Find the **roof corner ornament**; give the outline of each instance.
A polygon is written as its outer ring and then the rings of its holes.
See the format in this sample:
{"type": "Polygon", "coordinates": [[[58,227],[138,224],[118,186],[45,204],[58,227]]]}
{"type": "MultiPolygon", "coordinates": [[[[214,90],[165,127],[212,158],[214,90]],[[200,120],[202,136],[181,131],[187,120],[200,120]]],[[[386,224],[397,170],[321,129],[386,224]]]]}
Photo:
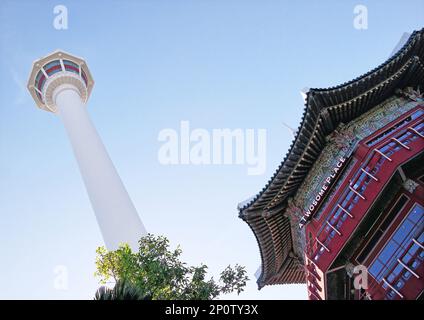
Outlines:
{"type": "Polygon", "coordinates": [[[303,269],[304,263],[304,262],[301,257],[300,257],[292,250],[291,249],[288,255],[297,265],[297,266],[301,266],[303,269]]]}
{"type": "Polygon", "coordinates": [[[302,215],[302,209],[296,202],[293,198],[289,198],[288,201],[287,207],[284,215],[290,218],[295,222],[297,223],[300,218],[302,215]]]}
{"type": "Polygon", "coordinates": [[[412,194],[419,185],[418,183],[410,179],[407,179],[403,184],[403,186],[408,192],[412,194]]]}
{"type": "Polygon", "coordinates": [[[354,274],[354,272],[355,266],[351,263],[350,262],[345,265],[345,269],[348,276],[348,277],[353,278],[354,274]]]}
{"type": "Polygon", "coordinates": [[[336,130],[328,136],[327,137],[327,141],[336,145],[338,149],[343,150],[347,150],[351,144],[355,141],[356,137],[353,131],[345,125],[341,124],[336,130]]]}
{"type": "Polygon", "coordinates": [[[398,95],[413,101],[418,102],[424,101],[424,91],[422,94],[420,91],[419,85],[415,91],[414,88],[410,87],[407,87],[403,89],[397,89],[396,92],[398,95]]]}

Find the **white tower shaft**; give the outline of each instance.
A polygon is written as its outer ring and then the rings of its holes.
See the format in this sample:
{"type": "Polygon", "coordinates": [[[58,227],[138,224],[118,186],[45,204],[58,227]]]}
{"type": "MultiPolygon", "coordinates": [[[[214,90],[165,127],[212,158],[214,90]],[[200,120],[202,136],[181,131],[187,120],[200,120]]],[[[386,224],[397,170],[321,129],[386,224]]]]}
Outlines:
{"type": "Polygon", "coordinates": [[[134,251],[138,251],[138,240],[145,235],[146,231],[126,190],[108,154],[87,113],[86,104],[93,88],[94,81],[86,62],[82,59],[59,50],[58,50],[34,62],[28,81],[28,89],[36,104],[40,109],[60,115],[72,145],[91,204],[96,216],[104,241],[109,250],[116,250],[121,243],[128,243],[134,251]]]}
{"type": "Polygon", "coordinates": [[[135,208],[105,148],[97,132],[90,119],[85,105],[80,96],[78,89],[68,85],[64,85],[57,87],[53,96],[57,109],[66,129],[86,187],[88,194],[108,250],[116,250],[121,242],[127,242],[133,250],[138,250],[138,240],[147,233],[139,217],[135,208]]]}

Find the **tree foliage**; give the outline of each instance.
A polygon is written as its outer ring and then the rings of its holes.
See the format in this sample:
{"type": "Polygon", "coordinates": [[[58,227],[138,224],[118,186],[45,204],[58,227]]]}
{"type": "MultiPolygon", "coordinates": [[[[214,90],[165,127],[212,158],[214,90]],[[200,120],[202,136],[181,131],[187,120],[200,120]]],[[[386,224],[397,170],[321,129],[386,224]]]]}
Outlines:
{"type": "Polygon", "coordinates": [[[156,300],[208,300],[216,298],[220,295],[235,292],[239,295],[243,290],[248,280],[245,268],[236,264],[233,269],[230,265],[221,272],[219,282],[211,278],[207,279],[207,266],[202,264],[198,266],[189,266],[180,260],[182,252],[179,246],[174,250],[170,249],[169,241],[166,237],[149,234],[139,240],[139,252],[133,252],[128,245],[124,244],[114,251],[108,251],[103,247],[97,248],[96,266],[97,270],[95,274],[103,285],[112,280],[116,283],[115,296],[119,297],[119,289],[123,292],[129,291],[135,294],[130,297],[137,296],[141,299],[150,298],[156,300]]]}

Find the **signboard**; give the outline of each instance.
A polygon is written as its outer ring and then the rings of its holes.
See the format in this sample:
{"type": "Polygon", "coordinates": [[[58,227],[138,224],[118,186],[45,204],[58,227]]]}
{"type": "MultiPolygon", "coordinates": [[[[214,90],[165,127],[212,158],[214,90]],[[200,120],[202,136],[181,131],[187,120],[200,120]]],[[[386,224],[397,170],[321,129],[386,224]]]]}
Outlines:
{"type": "Polygon", "coordinates": [[[303,215],[299,222],[299,228],[303,228],[306,223],[311,219],[318,209],[322,203],[330,188],[332,184],[336,179],[342,170],[343,167],[346,162],[347,158],[343,157],[340,157],[337,163],[333,168],[328,176],[324,180],[319,191],[315,195],[315,196],[307,208],[303,211],[303,215]]]}

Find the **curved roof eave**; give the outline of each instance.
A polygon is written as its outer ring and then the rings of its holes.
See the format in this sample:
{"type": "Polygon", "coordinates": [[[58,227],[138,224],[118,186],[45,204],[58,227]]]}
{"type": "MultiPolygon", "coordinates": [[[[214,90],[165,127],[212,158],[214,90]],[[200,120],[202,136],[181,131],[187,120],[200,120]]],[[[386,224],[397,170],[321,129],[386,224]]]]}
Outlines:
{"type": "MultiPolygon", "coordinates": [[[[354,79],[339,85],[322,89],[318,88],[311,89],[307,92],[305,102],[301,123],[298,128],[294,139],[291,144],[287,153],[277,169],[261,191],[238,208],[240,218],[253,212],[259,212],[269,205],[271,201],[277,194],[274,190],[280,189],[292,174],[296,163],[300,158],[295,154],[299,152],[303,154],[305,142],[302,141],[302,136],[311,138],[311,134],[305,133],[305,123],[313,119],[317,121],[323,110],[333,106],[324,104],[320,96],[327,94],[326,101],[336,101],[335,105],[339,105],[345,103],[350,100],[369,90],[375,85],[402,68],[407,61],[415,56],[422,58],[424,54],[424,48],[421,41],[421,47],[416,44],[423,38],[424,28],[412,33],[408,40],[400,50],[379,66],[364,74],[354,79]],[[344,101],[340,101],[340,97],[347,97],[344,101]],[[267,192],[273,188],[273,192],[267,192]]],[[[294,193],[293,189],[286,193],[288,196],[294,193]]],[[[280,198],[285,198],[282,194],[280,198]]]]}

